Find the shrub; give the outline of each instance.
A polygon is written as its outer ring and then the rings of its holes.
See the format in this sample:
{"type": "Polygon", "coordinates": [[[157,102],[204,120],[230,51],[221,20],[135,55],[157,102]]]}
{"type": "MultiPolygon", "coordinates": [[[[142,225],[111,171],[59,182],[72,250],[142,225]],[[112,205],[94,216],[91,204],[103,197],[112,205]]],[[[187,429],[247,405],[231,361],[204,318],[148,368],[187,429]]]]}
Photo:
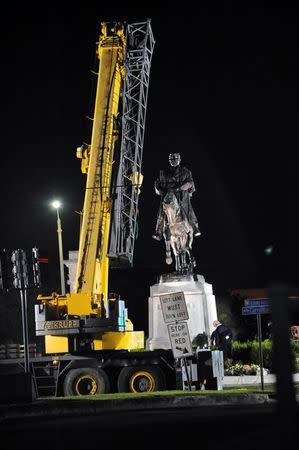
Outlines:
{"type": "Polygon", "coordinates": [[[250,341],[244,342],[237,341],[233,341],[232,346],[232,351],[233,361],[235,362],[240,361],[243,363],[249,363],[250,361],[250,347],[251,349],[250,341]]]}
{"type": "MultiPolygon", "coordinates": [[[[271,371],[273,371],[272,352],[272,343],[269,339],[262,341],[263,366],[267,368],[271,371]]],[[[259,345],[258,341],[252,341],[251,343],[250,356],[250,360],[252,363],[259,364],[259,345]]]]}
{"type": "MultiPolygon", "coordinates": [[[[247,364],[250,365],[255,364],[255,365],[259,364],[259,342],[255,340],[251,341],[245,342],[233,341],[232,350],[233,363],[247,364]]],[[[263,366],[273,372],[272,342],[271,340],[267,339],[262,342],[263,366]]],[[[299,371],[299,342],[295,341],[291,341],[291,347],[294,357],[294,371],[299,371]]]]}

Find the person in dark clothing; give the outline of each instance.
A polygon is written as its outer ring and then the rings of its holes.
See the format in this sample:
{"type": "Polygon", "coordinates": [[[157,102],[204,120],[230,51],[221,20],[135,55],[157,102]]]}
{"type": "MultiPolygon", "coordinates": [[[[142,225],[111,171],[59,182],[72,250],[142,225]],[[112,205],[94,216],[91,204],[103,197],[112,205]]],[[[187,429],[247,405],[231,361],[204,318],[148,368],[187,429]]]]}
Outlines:
{"type": "Polygon", "coordinates": [[[162,240],[164,223],[166,218],[162,208],[162,201],[167,192],[172,191],[174,192],[176,196],[184,217],[186,218],[192,227],[194,232],[194,236],[198,236],[201,234],[198,228],[198,221],[191,204],[191,199],[192,195],[195,191],[195,186],[193,180],[191,171],[185,167],[180,167],[181,157],[179,153],[169,153],[169,160],[170,166],[168,170],[161,170],[159,178],[155,182],[155,190],[156,194],[161,196],[161,203],[159,208],[155,232],[152,237],[157,240],[162,240]]]}
{"type": "Polygon", "coordinates": [[[218,349],[223,351],[223,359],[225,360],[232,357],[232,333],[231,329],[226,326],[222,324],[217,320],[213,321],[213,325],[215,328],[211,335],[211,344],[216,346],[218,349]]]}

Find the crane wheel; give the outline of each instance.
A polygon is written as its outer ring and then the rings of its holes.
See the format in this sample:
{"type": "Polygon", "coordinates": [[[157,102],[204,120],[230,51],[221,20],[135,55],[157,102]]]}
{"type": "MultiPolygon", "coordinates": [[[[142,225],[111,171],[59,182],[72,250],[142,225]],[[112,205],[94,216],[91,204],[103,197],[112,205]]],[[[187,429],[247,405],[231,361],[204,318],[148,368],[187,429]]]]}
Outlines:
{"type": "Polygon", "coordinates": [[[130,392],[134,393],[145,392],[152,392],[166,389],[166,384],[165,377],[164,373],[160,367],[154,366],[142,366],[140,367],[124,367],[121,371],[118,378],[118,392],[130,392]]]}
{"type": "Polygon", "coordinates": [[[67,374],[64,381],[63,388],[64,396],[72,396],[93,395],[106,393],[110,391],[108,377],[104,371],[100,369],[90,368],[79,368],[75,369],[71,369],[67,374]]]}

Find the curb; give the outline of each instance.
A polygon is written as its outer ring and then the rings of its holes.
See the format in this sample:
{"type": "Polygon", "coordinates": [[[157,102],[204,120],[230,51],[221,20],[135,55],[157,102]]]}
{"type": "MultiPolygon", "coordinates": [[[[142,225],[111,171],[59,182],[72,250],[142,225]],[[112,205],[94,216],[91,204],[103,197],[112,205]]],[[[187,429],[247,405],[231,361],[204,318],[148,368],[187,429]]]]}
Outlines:
{"type": "Polygon", "coordinates": [[[139,397],[127,399],[91,400],[53,400],[49,402],[41,401],[37,401],[31,404],[13,405],[4,405],[0,406],[0,423],[5,423],[12,420],[38,418],[48,418],[60,416],[64,417],[82,415],[96,415],[108,410],[113,411],[113,410],[122,411],[131,410],[136,411],[142,409],[154,409],[192,407],[229,405],[262,404],[271,402],[269,395],[256,393],[257,394],[247,394],[233,395],[229,394],[217,395],[185,395],[148,397],[139,397]]]}
{"type": "MultiPolygon", "coordinates": [[[[223,386],[226,387],[232,386],[249,385],[260,385],[261,383],[261,379],[260,375],[242,375],[236,376],[230,375],[228,376],[224,376],[223,381],[223,386]]],[[[270,384],[275,384],[276,382],[276,375],[274,374],[265,374],[263,378],[264,382],[265,385],[270,384]]],[[[293,376],[293,383],[296,383],[295,384],[299,382],[299,373],[294,373],[293,376]]]]}

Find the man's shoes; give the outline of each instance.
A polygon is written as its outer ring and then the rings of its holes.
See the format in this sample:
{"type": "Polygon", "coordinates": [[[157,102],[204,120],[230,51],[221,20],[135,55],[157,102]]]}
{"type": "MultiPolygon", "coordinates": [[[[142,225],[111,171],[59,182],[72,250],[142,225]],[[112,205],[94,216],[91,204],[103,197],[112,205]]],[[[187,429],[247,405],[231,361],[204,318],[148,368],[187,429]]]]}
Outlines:
{"type": "Polygon", "coordinates": [[[156,233],[152,235],[152,238],[158,241],[160,241],[162,239],[162,235],[156,233]]]}

